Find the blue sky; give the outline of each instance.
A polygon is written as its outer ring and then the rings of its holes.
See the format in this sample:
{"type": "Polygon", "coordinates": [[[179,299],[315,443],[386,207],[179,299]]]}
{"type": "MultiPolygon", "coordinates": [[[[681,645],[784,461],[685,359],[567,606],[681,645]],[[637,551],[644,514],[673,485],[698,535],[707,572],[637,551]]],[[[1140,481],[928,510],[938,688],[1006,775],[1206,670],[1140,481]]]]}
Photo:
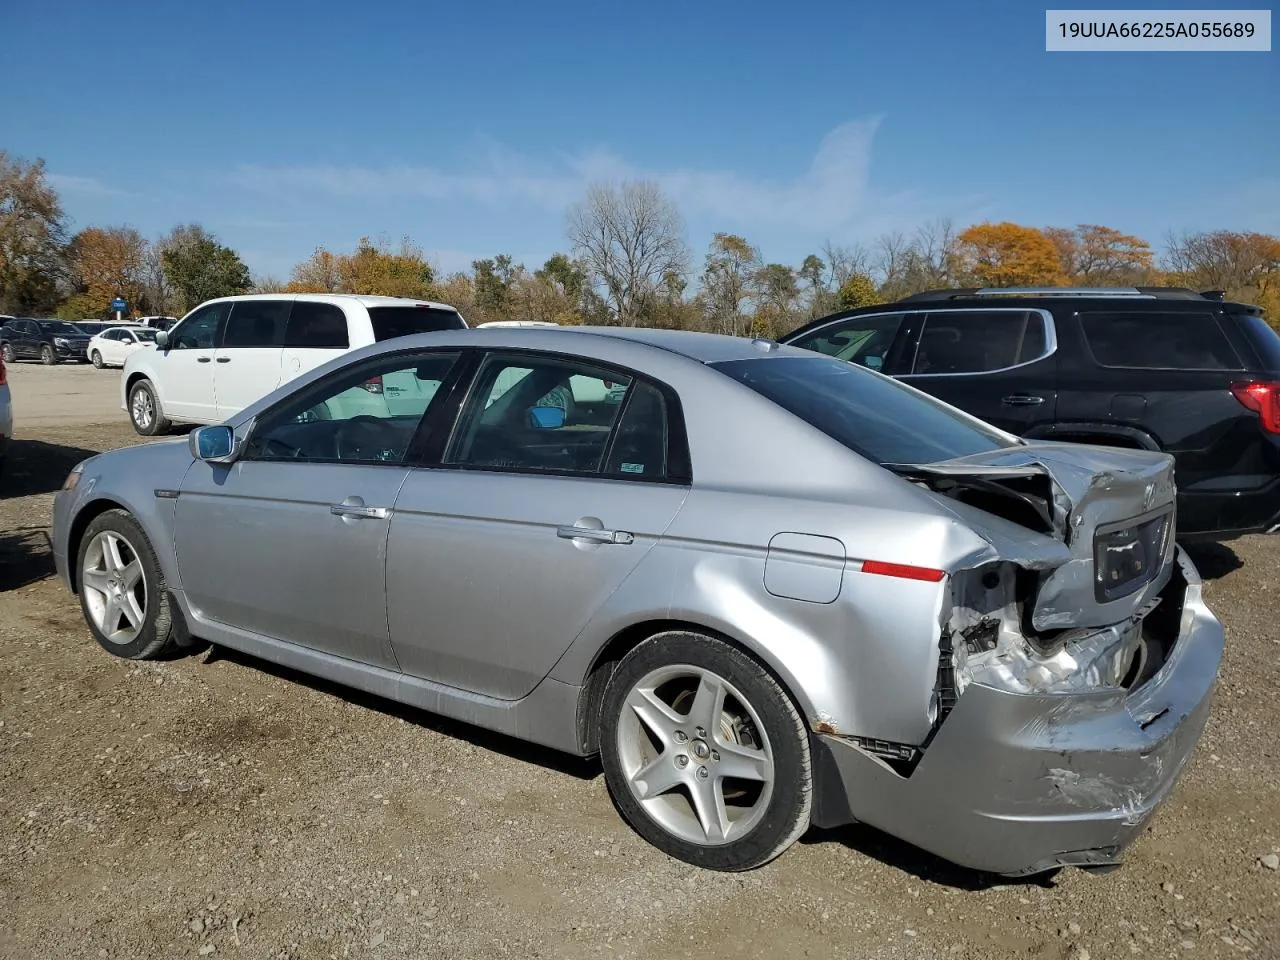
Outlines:
{"type": "Polygon", "coordinates": [[[531,265],[564,247],[564,210],[592,180],[652,177],[678,200],[697,263],[716,229],[745,234],[769,260],[796,263],[827,240],[850,245],[946,215],[959,224],[997,218],[1038,225],[1109,224],[1159,243],[1170,230],[1224,228],[1280,232],[1280,53],[1045,53],[1044,6],[1026,3],[684,2],[333,3],[158,3],[12,0],[0,4],[5,69],[0,72],[0,149],[46,161],[76,227],[129,223],[151,237],[179,222],[199,221],[239,250],[255,271],[283,277],[318,244],[347,251],[361,235],[413,238],[447,271],[504,251],[531,265]]]}

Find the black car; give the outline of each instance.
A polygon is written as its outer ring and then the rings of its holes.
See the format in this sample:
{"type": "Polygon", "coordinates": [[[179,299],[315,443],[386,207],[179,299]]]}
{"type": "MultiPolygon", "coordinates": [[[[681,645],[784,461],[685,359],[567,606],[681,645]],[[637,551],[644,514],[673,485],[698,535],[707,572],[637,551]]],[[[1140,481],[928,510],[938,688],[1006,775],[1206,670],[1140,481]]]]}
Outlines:
{"type": "Polygon", "coordinates": [[[17,318],[7,321],[0,329],[0,348],[7,363],[22,359],[38,359],[47,364],[54,364],[62,360],[74,360],[87,363],[86,351],[90,335],[75,325],[64,321],[48,319],[17,318]]]}
{"type": "Polygon", "coordinates": [[[1169,288],[950,289],[918,294],[890,304],[853,309],[818,319],[783,338],[783,342],[858,363],[895,377],[1006,430],[1027,437],[1167,451],[1175,457],[1178,489],[1178,527],[1180,539],[1220,539],[1280,529],[1280,339],[1256,306],[1225,301],[1221,293],[1169,288]]]}

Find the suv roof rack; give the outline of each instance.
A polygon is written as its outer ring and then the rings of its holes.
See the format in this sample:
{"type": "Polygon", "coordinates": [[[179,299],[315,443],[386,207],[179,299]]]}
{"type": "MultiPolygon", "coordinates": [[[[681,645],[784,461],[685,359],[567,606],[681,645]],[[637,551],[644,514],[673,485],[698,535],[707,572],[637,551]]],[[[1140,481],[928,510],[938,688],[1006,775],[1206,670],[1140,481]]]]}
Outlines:
{"type": "Polygon", "coordinates": [[[905,297],[899,302],[916,302],[988,297],[1114,298],[1145,299],[1222,299],[1220,291],[1209,291],[1203,294],[1186,288],[1141,286],[1143,287],[1003,287],[939,289],[922,292],[905,297]]]}

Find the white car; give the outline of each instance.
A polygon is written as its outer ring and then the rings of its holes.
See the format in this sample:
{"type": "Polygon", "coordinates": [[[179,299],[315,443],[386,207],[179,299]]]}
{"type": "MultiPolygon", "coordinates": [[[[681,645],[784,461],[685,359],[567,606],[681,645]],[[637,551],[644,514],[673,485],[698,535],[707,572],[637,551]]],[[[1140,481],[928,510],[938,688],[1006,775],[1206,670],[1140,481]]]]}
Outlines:
{"type": "MultiPolygon", "coordinates": [[[[208,300],[184,316],[171,330],[157,332],[154,349],[139,349],[126,359],[121,380],[121,403],[139,434],[150,436],[165,432],[173,422],[217,424],[294,378],[350,350],[400,336],[468,327],[455,307],[436,302],[376,296],[325,294],[259,294],[208,300]]],[[[385,396],[397,386],[370,383],[365,392],[385,396]]]]}
{"type": "Polygon", "coordinates": [[[151,328],[128,325],[107,328],[96,334],[90,340],[87,347],[87,355],[95,367],[123,367],[128,357],[138,350],[154,345],[157,331],[151,328]]]}

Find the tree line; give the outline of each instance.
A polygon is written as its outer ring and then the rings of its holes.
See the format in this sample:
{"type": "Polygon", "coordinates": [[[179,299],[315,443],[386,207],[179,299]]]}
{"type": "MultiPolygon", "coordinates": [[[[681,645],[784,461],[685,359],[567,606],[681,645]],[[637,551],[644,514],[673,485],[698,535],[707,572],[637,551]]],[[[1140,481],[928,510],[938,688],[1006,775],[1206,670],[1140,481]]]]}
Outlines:
{"type": "Polygon", "coordinates": [[[565,213],[565,249],[532,270],[505,254],[473,261],[470,269],[442,275],[414,242],[361,238],[349,254],[318,248],[285,278],[253,277],[239,255],[198,224],[183,224],[150,241],[130,226],[92,226],[72,234],[42,161],[27,163],[0,150],[0,313],[82,319],[107,315],[112,297],[124,296],[134,313],[180,315],[208,298],[250,292],[319,292],[371,294],[440,300],[456,306],[471,323],[516,319],[697,329],[738,335],[777,336],[837,309],[887,302],[928,289],[973,286],[1172,286],[1225,291],[1228,297],[1262,305],[1272,323],[1280,323],[1280,237],[1253,232],[1213,231],[1169,236],[1159,257],[1148,241],[1101,224],[1040,228],[1012,223],[980,223],[957,230],[948,219],[925,224],[912,233],[890,232],[867,244],[827,243],[795,265],[765,261],[758,247],[737,234],[716,233],[699,259],[690,252],[680,211],[654,182],[595,184],[565,213]]]}

